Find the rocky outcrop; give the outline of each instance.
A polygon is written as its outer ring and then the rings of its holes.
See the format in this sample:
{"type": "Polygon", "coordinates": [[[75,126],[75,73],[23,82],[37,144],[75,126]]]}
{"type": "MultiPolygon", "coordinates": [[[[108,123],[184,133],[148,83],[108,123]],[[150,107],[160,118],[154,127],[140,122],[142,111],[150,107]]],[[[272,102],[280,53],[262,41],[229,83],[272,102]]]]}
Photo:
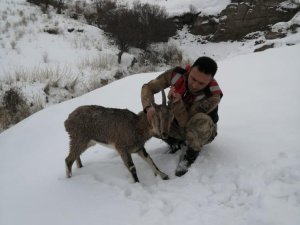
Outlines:
{"type": "Polygon", "coordinates": [[[258,52],[265,51],[266,50],[274,47],[274,43],[270,44],[268,44],[254,50],[254,52],[258,52]]]}
{"type": "MultiPolygon", "coordinates": [[[[285,8],[279,5],[284,1],[282,0],[232,0],[232,3],[217,16],[201,16],[201,13],[196,17],[189,16],[189,18],[193,18],[190,22],[190,30],[192,34],[205,36],[211,41],[220,42],[218,41],[238,40],[243,39],[244,36],[252,32],[268,30],[270,26],[278,22],[285,22],[290,20],[300,9],[299,7],[289,8],[285,8]]],[[[185,22],[188,20],[182,21],[180,22],[185,22]]]]}

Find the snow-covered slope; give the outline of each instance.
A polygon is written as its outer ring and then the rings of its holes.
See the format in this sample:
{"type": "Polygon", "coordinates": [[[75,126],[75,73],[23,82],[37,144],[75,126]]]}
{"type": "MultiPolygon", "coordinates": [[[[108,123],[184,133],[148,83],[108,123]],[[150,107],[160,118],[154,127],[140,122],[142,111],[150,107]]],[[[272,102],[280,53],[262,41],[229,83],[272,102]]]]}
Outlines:
{"type": "MultiPolygon", "coordinates": [[[[231,2],[230,0],[184,0],[186,1],[178,0],[154,0],[156,1],[150,0],[141,0],[142,3],[146,3],[155,4],[165,7],[167,11],[170,15],[176,15],[188,12],[194,9],[198,12],[200,12],[205,15],[214,15],[220,13],[231,2]]],[[[118,0],[121,2],[132,4],[135,0],[118,0]]]]}
{"type": "MultiPolygon", "coordinates": [[[[139,58],[139,51],[133,49],[122,56],[122,63],[118,66],[117,59],[118,48],[106,37],[101,29],[89,25],[79,20],[74,20],[66,15],[57,15],[54,10],[49,10],[48,14],[43,14],[39,7],[29,3],[25,0],[0,1],[0,50],[0,96],[11,88],[18,88],[26,99],[28,103],[38,109],[75,97],[113,81],[120,76],[125,76],[136,72],[132,71],[149,71],[150,66],[152,71],[159,71],[163,67],[170,67],[169,65],[153,66],[141,65],[129,68],[134,57],[139,58]],[[49,34],[44,30],[55,30],[57,34],[49,34]]],[[[203,41],[203,37],[190,34],[185,26],[176,36],[169,39],[168,43],[161,43],[151,49],[166,49],[168,45],[181,51],[184,61],[192,61],[202,55],[207,55],[219,61],[239,55],[249,53],[266,44],[272,44],[277,47],[300,43],[300,32],[289,32],[287,37],[275,40],[266,40],[262,33],[257,39],[240,42],[230,42],[212,43],[203,41]]],[[[170,14],[188,11],[191,5],[198,10],[205,14],[215,14],[224,8],[230,1],[226,0],[214,1],[203,0],[199,1],[191,0],[187,1],[175,0],[160,0],[154,1],[145,0],[141,1],[163,5],[170,14]]],[[[297,26],[299,23],[300,13],[291,20],[285,23],[280,23],[275,26],[276,30],[286,30],[291,26],[297,26]]],[[[130,4],[134,0],[121,0],[130,4]]]]}
{"type": "Polygon", "coordinates": [[[65,179],[64,159],[68,152],[68,138],[63,126],[64,121],[70,112],[78,106],[86,104],[97,104],[111,107],[128,108],[136,112],[141,110],[140,91],[142,84],[158,75],[158,73],[135,75],[118,81],[80,97],[45,109],[33,115],[0,135],[0,175],[1,179],[0,192],[0,224],[10,225],[21,224],[72,224],[141,225],[165,224],[180,225],[198,224],[207,225],[260,225],[264,224],[281,225],[298,225],[300,220],[300,152],[299,127],[300,104],[297,98],[300,94],[299,84],[300,80],[299,71],[300,44],[237,57],[219,62],[219,70],[216,77],[224,92],[224,97],[220,106],[219,134],[214,142],[206,147],[188,173],[180,178],[174,176],[174,171],[180,156],[179,152],[173,155],[167,153],[167,146],[159,140],[151,139],[145,146],[160,169],[170,175],[170,181],[164,181],[153,175],[148,165],[141,158],[133,157],[141,183],[135,185],[116,152],[101,146],[95,146],[84,153],[82,158],[84,167],[80,169],[74,168],[72,179],[65,179]]]}

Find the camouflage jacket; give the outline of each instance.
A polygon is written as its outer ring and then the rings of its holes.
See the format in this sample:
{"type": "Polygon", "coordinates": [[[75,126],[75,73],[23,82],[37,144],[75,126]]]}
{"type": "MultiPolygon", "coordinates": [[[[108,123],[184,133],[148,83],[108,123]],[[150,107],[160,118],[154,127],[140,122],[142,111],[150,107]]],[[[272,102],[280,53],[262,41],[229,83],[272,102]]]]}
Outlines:
{"type": "Polygon", "coordinates": [[[187,82],[189,71],[184,69],[180,67],[176,67],[169,70],[160,75],[155,79],[147,83],[142,86],[141,96],[142,104],[144,109],[149,106],[154,102],[154,94],[159,92],[164,89],[173,86],[177,86],[175,90],[180,89],[181,91],[182,100],[177,102],[173,104],[174,110],[174,115],[180,127],[185,127],[190,118],[197,113],[205,113],[209,115],[216,124],[218,120],[218,105],[223,95],[221,90],[217,82],[213,79],[211,83],[207,87],[195,94],[190,93],[187,87],[187,82]]]}

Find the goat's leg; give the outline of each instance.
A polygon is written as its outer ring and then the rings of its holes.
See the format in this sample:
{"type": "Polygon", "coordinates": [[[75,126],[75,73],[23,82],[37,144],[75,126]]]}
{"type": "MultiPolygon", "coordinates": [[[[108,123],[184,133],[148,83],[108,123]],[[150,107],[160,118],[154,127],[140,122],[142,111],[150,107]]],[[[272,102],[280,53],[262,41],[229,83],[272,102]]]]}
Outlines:
{"type": "Polygon", "coordinates": [[[65,159],[66,173],[66,177],[69,178],[72,176],[72,166],[74,162],[76,159],[76,153],[74,153],[71,149],[69,154],[65,159]]]}
{"type": "Polygon", "coordinates": [[[75,139],[77,140],[71,139],[70,142],[70,150],[69,154],[66,158],[65,160],[66,170],[66,177],[69,178],[72,176],[72,166],[75,160],[76,160],[77,166],[82,167],[81,159],[80,158],[80,154],[84,152],[87,148],[87,141],[83,140],[75,139]]]}
{"type": "MultiPolygon", "coordinates": [[[[83,167],[82,162],[80,156],[81,155],[79,155],[76,160],[77,168],[82,168],[83,167]]],[[[83,150],[85,151],[89,148],[97,144],[96,143],[96,142],[92,140],[88,142],[87,147],[83,150]]],[[[81,154],[84,152],[79,153],[81,154]]]]}
{"type": "Polygon", "coordinates": [[[169,179],[168,175],[160,171],[152,159],[146,151],[145,148],[142,148],[141,150],[137,152],[140,157],[142,158],[149,164],[153,171],[156,176],[158,173],[163,180],[167,180],[169,179]]]}
{"type": "Polygon", "coordinates": [[[80,156],[78,156],[76,160],[77,169],[78,168],[82,168],[83,167],[80,156]]]}
{"type": "Polygon", "coordinates": [[[128,169],[132,176],[134,180],[134,182],[139,182],[139,180],[137,176],[136,169],[131,156],[128,152],[123,151],[119,151],[120,154],[123,161],[125,165],[128,169]]]}

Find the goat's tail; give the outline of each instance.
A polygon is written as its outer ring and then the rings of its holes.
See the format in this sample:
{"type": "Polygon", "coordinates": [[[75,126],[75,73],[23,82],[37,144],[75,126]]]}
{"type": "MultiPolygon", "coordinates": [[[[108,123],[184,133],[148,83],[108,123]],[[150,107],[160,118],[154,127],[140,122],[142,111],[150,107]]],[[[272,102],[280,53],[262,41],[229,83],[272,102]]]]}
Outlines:
{"type": "Polygon", "coordinates": [[[67,132],[69,132],[71,128],[70,125],[70,118],[69,117],[64,121],[64,125],[67,132]]]}

